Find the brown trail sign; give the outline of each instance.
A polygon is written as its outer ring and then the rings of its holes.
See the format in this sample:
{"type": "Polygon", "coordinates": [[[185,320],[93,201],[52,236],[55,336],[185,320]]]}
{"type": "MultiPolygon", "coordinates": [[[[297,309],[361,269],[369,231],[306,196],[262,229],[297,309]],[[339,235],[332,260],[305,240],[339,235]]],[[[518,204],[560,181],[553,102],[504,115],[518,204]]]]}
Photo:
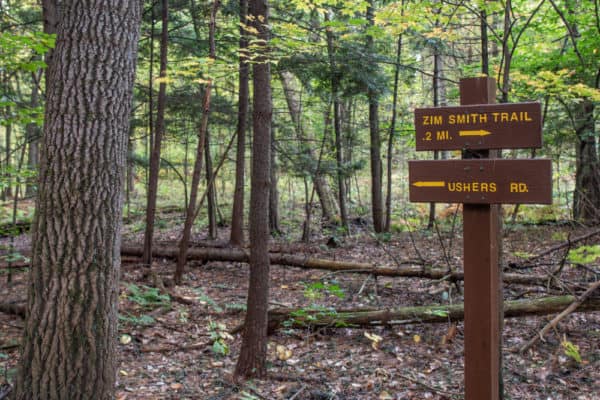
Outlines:
{"type": "Polygon", "coordinates": [[[416,150],[498,149],[533,148],[539,148],[542,144],[541,128],[542,124],[541,109],[540,103],[493,104],[484,104],[468,106],[427,108],[415,109],[416,150]]]}
{"type": "Polygon", "coordinates": [[[539,103],[489,104],[495,102],[496,84],[493,78],[484,77],[460,79],[461,107],[415,109],[416,144],[417,150],[468,150],[463,152],[463,160],[409,161],[410,200],[428,202],[465,202],[463,214],[464,272],[465,400],[497,400],[503,398],[501,369],[502,291],[501,271],[498,264],[501,245],[499,232],[500,220],[497,203],[551,203],[551,160],[509,160],[495,159],[496,152],[489,149],[541,147],[541,112],[539,103]]]}
{"type": "Polygon", "coordinates": [[[417,161],[409,161],[410,202],[441,202],[483,204],[495,204],[508,203],[551,204],[552,200],[551,181],[551,161],[547,159],[471,159],[465,160],[417,161]]]}

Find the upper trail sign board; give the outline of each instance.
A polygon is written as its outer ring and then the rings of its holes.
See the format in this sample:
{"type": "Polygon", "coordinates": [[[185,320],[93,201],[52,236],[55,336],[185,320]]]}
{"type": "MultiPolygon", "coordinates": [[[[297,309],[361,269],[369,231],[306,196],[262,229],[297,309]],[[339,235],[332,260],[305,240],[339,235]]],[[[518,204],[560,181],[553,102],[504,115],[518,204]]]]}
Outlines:
{"type": "Polygon", "coordinates": [[[495,149],[540,148],[542,144],[541,134],[542,128],[541,105],[536,102],[524,103],[487,104],[453,107],[415,108],[416,151],[426,150],[495,149]]]}

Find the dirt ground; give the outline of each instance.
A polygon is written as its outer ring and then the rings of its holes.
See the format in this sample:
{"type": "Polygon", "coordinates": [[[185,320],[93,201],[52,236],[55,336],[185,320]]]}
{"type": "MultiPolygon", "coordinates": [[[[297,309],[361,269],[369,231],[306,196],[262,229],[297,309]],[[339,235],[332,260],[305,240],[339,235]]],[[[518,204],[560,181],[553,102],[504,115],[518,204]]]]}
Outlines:
{"type": "MultiPolygon", "coordinates": [[[[214,262],[204,264],[194,261],[188,264],[184,285],[171,289],[180,296],[180,301],[173,301],[146,287],[141,266],[131,259],[125,259],[122,268],[117,399],[244,399],[461,399],[464,391],[463,324],[450,322],[431,324],[415,322],[409,324],[368,328],[280,329],[269,336],[269,380],[235,383],[231,377],[239,351],[240,334],[229,336],[225,333],[243,322],[249,269],[246,264],[214,262]]],[[[553,316],[506,319],[503,334],[503,378],[506,399],[600,399],[600,312],[572,313],[524,355],[515,350],[535,335],[553,316]]],[[[373,278],[362,274],[334,273],[281,266],[271,266],[271,299],[273,307],[387,308],[415,305],[462,303],[462,287],[445,282],[411,278],[373,278]]],[[[381,266],[420,264],[462,270],[462,233],[446,227],[440,230],[397,233],[379,240],[358,228],[337,247],[328,247],[328,236],[315,237],[310,245],[283,239],[274,240],[273,247],[296,254],[329,259],[369,262],[381,266]]],[[[551,253],[524,267],[522,259],[590,232],[595,228],[556,223],[536,226],[518,225],[505,228],[503,241],[505,271],[545,275],[565,261],[566,247],[551,253]]],[[[19,317],[0,313],[0,386],[13,378],[18,360],[18,343],[23,322],[19,317]]],[[[0,302],[24,302],[26,270],[13,270],[13,283],[7,284],[7,270],[0,269],[0,302]]],[[[565,262],[561,277],[565,281],[597,281],[600,277],[600,259],[584,265],[565,262]]],[[[524,299],[569,292],[510,284],[504,286],[504,299],[524,299]]],[[[174,268],[173,260],[157,259],[152,268],[167,280],[174,268]]],[[[163,244],[172,244],[177,238],[176,230],[159,234],[163,244]]],[[[600,244],[600,233],[572,246],[600,244]]],[[[139,234],[126,233],[124,241],[129,244],[141,244],[139,234]]],[[[24,234],[16,241],[26,251],[28,238],[24,234]]],[[[197,243],[205,238],[201,232],[194,237],[197,243]]],[[[222,241],[228,236],[225,228],[220,234],[222,241]]]]}

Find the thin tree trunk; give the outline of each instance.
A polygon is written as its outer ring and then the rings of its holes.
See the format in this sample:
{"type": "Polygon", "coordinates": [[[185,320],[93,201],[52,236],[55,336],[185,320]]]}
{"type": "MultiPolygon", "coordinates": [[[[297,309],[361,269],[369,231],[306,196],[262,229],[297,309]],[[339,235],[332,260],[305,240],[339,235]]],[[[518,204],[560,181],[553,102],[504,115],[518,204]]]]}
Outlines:
{"type": "Polygon", "coordinates": [[[139,1],[89,0],[85,2],[64,2],[48,87],[45,117],[44,140],[41,152],[38,196],[32,238],[32,257],[26,321],[24,327],[21,363],[18,370],[15,396],[17,400],[50,399],[93,399],[106,400],[114,398],[117,361],[116,352],[118,285],[120,262],[120,236],[124,171],[126,164],[127,139],[141,10],[139,1]],[[104,79],[89,79],[89,71],[95,71],[95,75],[104,79]],[[80,38],[89,38],[83,46],[80,38]]]}
{"type": "Polygon", "coordinates": [[[205,136],[205,155],[206,161],[205,166],[207,189],[208,190],[207,199],[208,229],[208,235],[209,239],[217,239],[217,232],[215,186],[213,176],[213,170],[212,159],[210,149],[210,130],[207,129],[205,136]]]}
{"type": "Polygon", "coordinates": [[[150,268],[152,263],[152,247],[156,209],[158,185],[158,180],[159,176],[162,140],[165,133],[165,124],[166,92],[167,62],[168,40],[168,0],[162,0],[161,16],[162,24],[160,47],[160,76],[161,80],[159,87],[155,133],[150,161],[150,165],[146,212],[146,225],[144,237],[144,255],[142,261],[146,266],[150,268]]]}
{"type": "MultiPolygon", "coordinates": [[[[36,123],[29,123],[26,127],[26,141],[29,148],[27,164],[29,169],[33,171],[37,170],[39,159],[39,148],[40,130],[36,123]]],[[[31,74],[32,78],[32,89],[30,106],[33,110],[39,106],[39,85],[41,81],[42,70],[31,74]]],[[[26,190],[25,195],[29,197],[34,195],[36,186],[29,179],[26,183],[26,190]]]]}
{"type": "Polygon", "coordinates": [[[480,21],[481,43],[481,57],[482,67],[481,71],[483,75],[489,76],[489,52],[488,48],[489,46],[488,42],[487,21],[487,12],[484,8],[480,13],[480,21]]]}
{"type": "MultiPolygon", "coordinates": [[[[393,148],[393,143],[395,135],[397,116],[397,106],[399,75],[402,50],[402,40],[403,36],[401,33],[398,37],[397,47],[396,62],[394,76],[394,83],[392,109],[392,116],[388,140],[387,153],[387,168],[386,209],[384,229],[385,232],[389,232],[391,225],[392,180],[393,148]]],[[[402,15],[404,15],[404,0],[402,2],[402,15]]]]}
{"type": "Polygon", "coordinates": [[[311,172],[313,181],[321,206],[323,219],[328,223],[334,221],[334,216],[337,210],[337,206],[333,197],[326,177],[321,174],[314,148],[312,144],[314,137],[304,131],[301,112],[301,101],[299,97],[296,93],[298,90],[294,82],[294,76],[288,71],[280,71],[279,74],[287,104],[289,113],[292,120],[302,153],[308,157],[311,167],[311,172]]]}
{"type": "Polygon", "coordinates": [[[248,4],[248,0],[240,0],[240,34],[239,49],[240,53],[239,62],[239,83],[238,106],[237,137],[236,166],[235,186],[232,215],[230,243],[235,246],[241,246],[244,242],[244,194],[245,172],[245,160],[246,130],[248,114],[249,80],[249,65],[247,62],[247,56],[248,40],[245,28],[248,4]]]}
{"type": "Polygon", "coordinates": [[[198,132],[198,141],[190,191],[190,198],[188,204],[184,225],[182,233],[182,238],[179,244],[179,253],[177,259],[177,263],[174,278],[175,284],[180,285],[185,265],[187,261],[187,257],[189,242],[191,235],[191,231],[196,213],[196,204],[199,184],[201,176],[206,132],[210,110],[211,82],[209,81],[206,86],[204,95],[203,108],[203,117],[198,132]]]}
{"type": "Polygon", "coordinates": [[[266,59],[269,36],[268,23],[268,0],[249,0],[249,14],[253,17],[252,24],[257,32],[256,61],[253,67],[253,133],[251,198],[250,211],[250,273],[245,326],[240,353],[235,370],[235,376],[263,378],[266,374],[267,336],[267,318],[269,291],[269,272],[270,268],[268,242],[269,238],[269,215],[268,215],[270,180],[272,106],[269,64],[266,59]]]}
{"type": "Polygon", "coordinates": [[[270,164],[270,180],[269,203],[269,229],[272,235],[281,235],[281,230],[279,224],[279,202],[278,179],[278,168],[276,155],[275,138],[274,130],[272,124],[271,129],[271,148],[270,155],[271,159],[270,164]]]}
{"type": "MultiPolygon", "coordinates": [[[[331,85],[333,104],[335,145],[338,193],[338,200],[340,211],[341,224],[347,233],[349,228],[348,221],[348,217],[346,205],[346,185],[345,180],[343,152],[342,143],[341,120],[340,110],[341,106],[338,93],[339,87],[339,78],[337,75],[337,69],[335,61],[335,57],[334,38],[332,30],[328,27],[326,31],[329,65],[331,77],[331,85]]],[[[329,17],[326,13],[325,18],[329,22],[329,17]]]]}
{"type": "MultiPolygon", "coordinates": [[[[207,134],[211,100],[212,82],[210,78],[205,88],[203,107],[203,114],[198,133],[198,141],[190,191],[190,198],[188,204],[181,240],[179,244],[179,250],[176,267],[174,275],[174,281],[177,285],[181,284],[182,277],[187,259],[188,246],[191,235],[192,226],[197,214],[196,204],[202,169],[202,159],[206,142],[205,139],[207,134]]],[[[215,35],[216,25],[216,15],[221,2],[214,0],[211,14],[211,21],[209,24],[209,57],[213,59],[216,57],[215,35]]],[[[198,23],[194,17],[194,27],[196,35],[196,39],[200,40],[198,23]]],[[[192,13],[195,15],[195,5],[193,0],[191,2],[192,13]]],[[[207,184],[212,184],[212,179],[207,184]]]]}
{"type": "MultiPolygon", "coordinates": [[[[381,149],[381,139],[379,129],[379,96],[378,89],[369,85],[367,92],[367,96],[369,104],[369,120],[370,142],[371,180],[371,203],[374,231],[378,233],[382,232],[384,227],[382,188],[382,172],[381,149]]],[[[366,13],[368,24],[367,26],[374,26],[374,4],[373,0],[369,0],[366,13]]],[[[374,41],[372,35],[367,35],[367,51],[370,57],[375,57],[375,52],[374,41]]],[[[373,59],[372,63],[376,65],[373,59]]]]}

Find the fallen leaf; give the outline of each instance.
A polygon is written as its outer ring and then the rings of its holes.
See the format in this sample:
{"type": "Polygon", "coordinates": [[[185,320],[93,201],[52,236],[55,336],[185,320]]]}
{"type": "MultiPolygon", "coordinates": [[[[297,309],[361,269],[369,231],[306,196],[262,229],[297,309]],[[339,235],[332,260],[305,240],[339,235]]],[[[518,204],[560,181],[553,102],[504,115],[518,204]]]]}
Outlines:
{"type": "Polygon", "coordinates": [[[370,340],[371,340],[371,345],[374,350],[378,350],[379,347],[378,347],[381,342],[383,339],[382,337],[376,334],[372,334],[368,332],[365,332],[364,335],[366,337],[370,340]]]}
{"type": "Polygon", "coordinates": [[[277,355],[278,359],[282,361],[286,361],[292,357],[292,351],[284,346],[282,345],[277,345],[276,350],[277,355]]]}
{"type": "Polygon", "coordinates": [[[386,391],[382,391],[379,396],[379,399],[382,400],[390,400],[394,398],[386,391]]]}
{"type": "Polygon", "coordinates": [[[180,383],[172,383],[170,386],[171,389],[175,390],[179,390],[183,388],[183,385],[180,383]]]}
{"type": "Polygon", "coordinates": [[[120,343],[124,345],[131,343],[132,339],[130,335],[126,334],[122,334],[120,337],[120,343]]]}
{"type": "Polygon", "coordinates": [[[417,334],[416,333],[413,337],[413,342],[417,344],[421,342],[421,337],[417,334]]]}

